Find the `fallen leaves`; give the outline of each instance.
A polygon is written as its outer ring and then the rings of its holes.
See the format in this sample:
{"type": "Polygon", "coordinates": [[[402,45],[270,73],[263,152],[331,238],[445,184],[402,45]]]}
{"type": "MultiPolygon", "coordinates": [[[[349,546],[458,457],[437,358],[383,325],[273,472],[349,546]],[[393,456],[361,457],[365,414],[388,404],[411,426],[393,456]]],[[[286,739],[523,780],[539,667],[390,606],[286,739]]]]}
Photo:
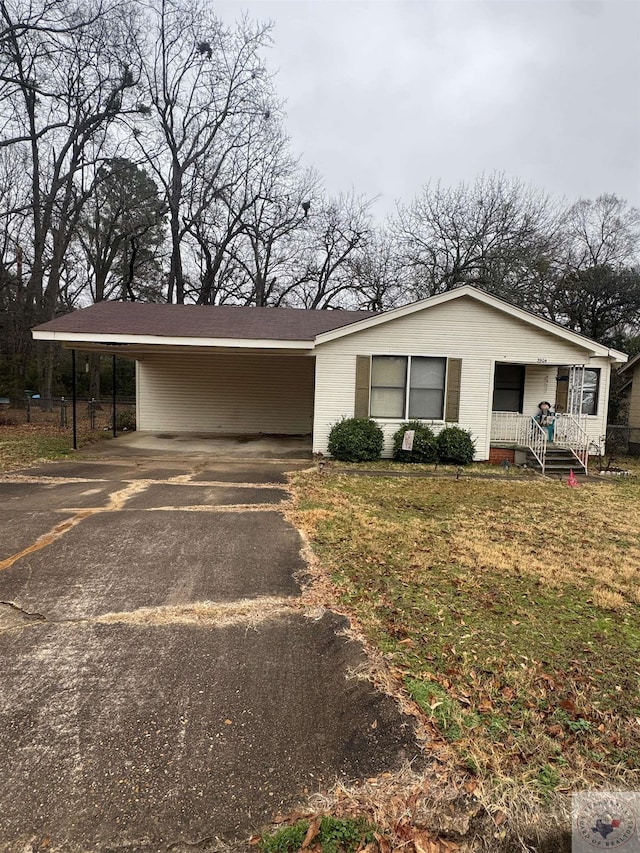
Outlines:
{"type": "Polygon", "coordinates": [[[318,816],[311,821],[300,849],[302,850],[306,850],[319,833],[322,817],[318,816]]]}
{"type": "MultiPolygon", "coordinates": [[[[308,527],[294,508],[292,520],[301,522],[313,544],[316,575],[332,582],[334,601],[350,620],[356,636],[363,636],[387,673],[373,678],[417,719],[429,760],[449,770],[472,768],[474,776],[459,784],[461,796],[487,809],[488,838],[512,832],[513,805],[525,799],[533,816],[543,800],[576,786],[621,782],[638,787],[640,756],[637,695],[627,673],[640,637],[630,591],[640,588],[639,483],[586,487],[576,494],[539,482],[468,482],[463,502],[450,481],[332,477],[321,479],[297,475],[295,482],[296,499],[319,510],[308,527]],[[598,584],[629,592],[626,611],[615,613],[597,605],[591,589],[598,584]]],[[[368,804],[394,841],[387,853],[400,849],[415,853],[447,850],[451,834],[414,813],[404,817],[378,777],[369,786],[379,805],[368,804]]]]}

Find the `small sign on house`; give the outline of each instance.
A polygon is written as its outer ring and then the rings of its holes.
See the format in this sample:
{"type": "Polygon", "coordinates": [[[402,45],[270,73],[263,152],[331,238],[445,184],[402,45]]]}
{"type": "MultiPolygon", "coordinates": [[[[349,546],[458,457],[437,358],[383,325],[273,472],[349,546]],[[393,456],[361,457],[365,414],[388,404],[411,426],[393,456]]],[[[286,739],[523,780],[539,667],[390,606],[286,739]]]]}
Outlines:
{"type": "Polygon", "coordinates": [[[402,450],[411,451],[413,450],[413,447],[415,435],[415,430],[408,430],[404,433],[402,445],[402,450]]]}

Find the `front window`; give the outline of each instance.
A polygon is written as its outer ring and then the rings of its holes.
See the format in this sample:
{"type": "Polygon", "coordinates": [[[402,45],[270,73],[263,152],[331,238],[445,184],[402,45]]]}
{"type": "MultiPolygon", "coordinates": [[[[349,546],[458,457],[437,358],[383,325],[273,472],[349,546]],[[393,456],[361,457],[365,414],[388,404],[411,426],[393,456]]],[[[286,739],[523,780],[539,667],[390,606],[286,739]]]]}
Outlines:
{"type": "Polygon", "coordinates": [[[587,415],[597,415],[599,389],[600,369],[590,369],[588,368],[584,370],[584,376],[582,390],[581,413],[587,415]]]}
{"type": "Polygon", "coordinates": [[[446,359],[417,356],[372,356],[370,411],[371,417],[378,418],[401,419],[442,420],[444,412],[444,397],[446,366],[446,359]]]}

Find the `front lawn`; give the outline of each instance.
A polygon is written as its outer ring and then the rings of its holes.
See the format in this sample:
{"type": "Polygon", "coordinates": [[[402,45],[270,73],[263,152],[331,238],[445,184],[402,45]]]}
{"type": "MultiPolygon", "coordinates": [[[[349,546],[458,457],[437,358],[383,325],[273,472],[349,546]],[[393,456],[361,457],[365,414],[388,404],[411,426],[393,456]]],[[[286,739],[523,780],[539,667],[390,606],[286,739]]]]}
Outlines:
{"type": "MultiPolygon", "coordinates": [[[[44,461],[53,461],[73,456],[71,427],[61,429],[52,417],[50,421],[41,420],[36,423],[19,423],[6,425],[0,424],[0,474],[21,468],[25,468],[44,461]]],[[[77,437],[79,448],[95,442],[110,437],[110,433],[100,430],[91,431],[84,422],[79,425],[77,437]]]]}
{"type": "Polygon", "coordinates": [[[487,813],[533,823],[576,789],[640,787],[640,480],[635,478],[569,487],[565,483],[547,480],[419,479],[307,474],[295,475],[293,521],[306,532],[321,567],[329,574],[337,602],[373,647],[383,653],[390,672],[421,710],[436,742],[441,742],[460,778],[481,801],[487,813]]]}
{"type": "Polygon", "coordinates": [[[40,460],[53,460],[67,457],[73,453],[70,437],[61,430],[56,430],[50,427],[43,428],[30,425],[0,427],[0,472],[7,471],[31,465],[40,460]]]}

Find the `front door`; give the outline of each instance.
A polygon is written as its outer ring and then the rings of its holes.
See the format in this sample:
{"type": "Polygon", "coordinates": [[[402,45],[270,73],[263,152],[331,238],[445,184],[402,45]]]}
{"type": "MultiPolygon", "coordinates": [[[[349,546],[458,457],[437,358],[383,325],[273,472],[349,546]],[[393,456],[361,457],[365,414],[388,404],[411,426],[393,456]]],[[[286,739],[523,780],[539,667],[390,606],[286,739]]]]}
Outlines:
{"type": "Polygon", "coordinates": [[[555,408],[558,413],[568,413],[574,415],[580,415],[582,408],[585,369],[583,365],[567,365],[558,368],[555,408]]]}

